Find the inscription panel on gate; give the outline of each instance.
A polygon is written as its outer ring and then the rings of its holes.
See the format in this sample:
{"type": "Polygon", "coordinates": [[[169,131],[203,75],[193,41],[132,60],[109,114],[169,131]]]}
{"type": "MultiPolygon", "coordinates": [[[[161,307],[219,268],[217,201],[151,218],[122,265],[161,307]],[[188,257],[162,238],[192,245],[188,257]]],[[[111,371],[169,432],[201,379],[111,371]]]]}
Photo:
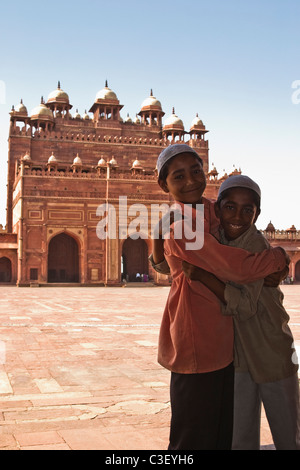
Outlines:
{"type": "Polygon", "coordinates": [[[53,210],[49,210],[48,213],[48,219],[51,220],[68,220],[79,221],[83,221],[83,211],[73,211],[53,210]]]}

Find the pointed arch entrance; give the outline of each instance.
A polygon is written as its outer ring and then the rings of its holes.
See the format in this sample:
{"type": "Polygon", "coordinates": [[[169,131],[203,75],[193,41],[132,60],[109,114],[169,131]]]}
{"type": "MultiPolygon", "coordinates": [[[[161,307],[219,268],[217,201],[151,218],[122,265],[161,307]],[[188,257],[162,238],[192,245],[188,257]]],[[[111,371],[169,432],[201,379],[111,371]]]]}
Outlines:
{"type": "Polygon", "coordinates": [[[48,283],[75,283],[79,282],[79,248],[75,239],[66,233],[61,233],[61,234],[54,236],[50,241],[48,249],[48,283]]]}
{"type": "Polygon", "coordinates": [[[298,282],[300,282],[300,260],[296,263],[295,268],[295,280],[298,282]]]}
{"type": "Polygon", "coordinates": [[[128,281],[133,282],[137,280],[136,274],[148,274],[148,248],[147,244],[144,239],[139,238],[135,239],[127,238],[123,244],[122,253],[122,277],[128,281]]]}
{"type": "Polygon", "coordinates": [[[12,267],[10,259],[6,257],[2,257],[1,259],[0,257],[0,282],[6,283],[10,283],[12,278],[12,267]]]}

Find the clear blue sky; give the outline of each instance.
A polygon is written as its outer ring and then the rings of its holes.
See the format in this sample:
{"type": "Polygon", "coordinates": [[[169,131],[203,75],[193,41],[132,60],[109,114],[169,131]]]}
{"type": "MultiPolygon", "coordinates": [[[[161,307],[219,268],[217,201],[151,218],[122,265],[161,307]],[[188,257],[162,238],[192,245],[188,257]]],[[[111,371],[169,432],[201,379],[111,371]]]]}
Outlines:
{"type": "Polygon", "coordinates": [[[56,87],[59,79],[63,89],[68,93],[74,110],[78,108],[81,114],[93,104],[97,91],[103,88],[106,79],[123,105],[122,118],[128,114],[133,118],[152,87],[154,95],[161,101],[167,119],[174,105],[177,114],[183,121],[187,131],[197,112],[209,131],[210,163],[214,163],[220,173],[229,172],[234,165],[259,183],[262,190],[262,213],[256,225],[264,229],[271,219],[276,228],[285,229],[293,224],[300,230],[300,212],[298,208],[300,189],[300,104],[292,103],[300,97],[300,81],[298,94],[291,84],[300,78],[300,0],[209,0],[151,0],[120,0],[52,1],[47,3],[34,0],[27,2],[15,0],[1,4],[0,58],[0,223],[5,223],[7,152],[9,112],[22,98],[29,112],[56,87]]]}

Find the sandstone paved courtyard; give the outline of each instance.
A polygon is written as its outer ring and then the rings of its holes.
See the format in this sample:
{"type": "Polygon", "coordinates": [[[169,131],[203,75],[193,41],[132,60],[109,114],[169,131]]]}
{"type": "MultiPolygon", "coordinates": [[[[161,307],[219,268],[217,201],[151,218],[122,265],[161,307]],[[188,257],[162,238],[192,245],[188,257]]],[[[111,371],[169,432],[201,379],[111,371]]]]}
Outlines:
{"type": "MultiPolygon", "coordinates": [[[[166,450],[168,442],[170,412],[169,403],[169,372],[160,367],[156,362],[158,332],[162,313],[169,290],[169,287],[139,287],[111,288],[65,287],[23,288],[0,286],[0,450],[79,450],[97,449],[112,450],[166,450]]],[[[300,357],[300,285],[282,286],[285,297],[285,305],[291,318],[290,325],[295,337],[297,349],[300,357]]],[[[269,446],[272,441],[266,420],[262,420],[262,445],[269,446]]]]}

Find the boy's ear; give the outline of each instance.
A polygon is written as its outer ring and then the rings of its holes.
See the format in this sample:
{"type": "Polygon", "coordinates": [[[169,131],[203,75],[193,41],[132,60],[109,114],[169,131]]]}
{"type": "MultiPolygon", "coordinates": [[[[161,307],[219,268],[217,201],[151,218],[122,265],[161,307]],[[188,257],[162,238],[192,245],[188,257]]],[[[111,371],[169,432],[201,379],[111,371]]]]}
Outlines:
{"type": "Polygon", "coordinates": [[[214,208],[216,217],[219,218],[220,218],[220,208],[218,202],[217,204],[217,200],[214,204],[214,208]]]}
{"type": "Polygon", "coordinates": [[[158,183],[161,188],[164,192],[169,193],[169,191],[166,181],[162,180],[158,180],[158,183]]]}

